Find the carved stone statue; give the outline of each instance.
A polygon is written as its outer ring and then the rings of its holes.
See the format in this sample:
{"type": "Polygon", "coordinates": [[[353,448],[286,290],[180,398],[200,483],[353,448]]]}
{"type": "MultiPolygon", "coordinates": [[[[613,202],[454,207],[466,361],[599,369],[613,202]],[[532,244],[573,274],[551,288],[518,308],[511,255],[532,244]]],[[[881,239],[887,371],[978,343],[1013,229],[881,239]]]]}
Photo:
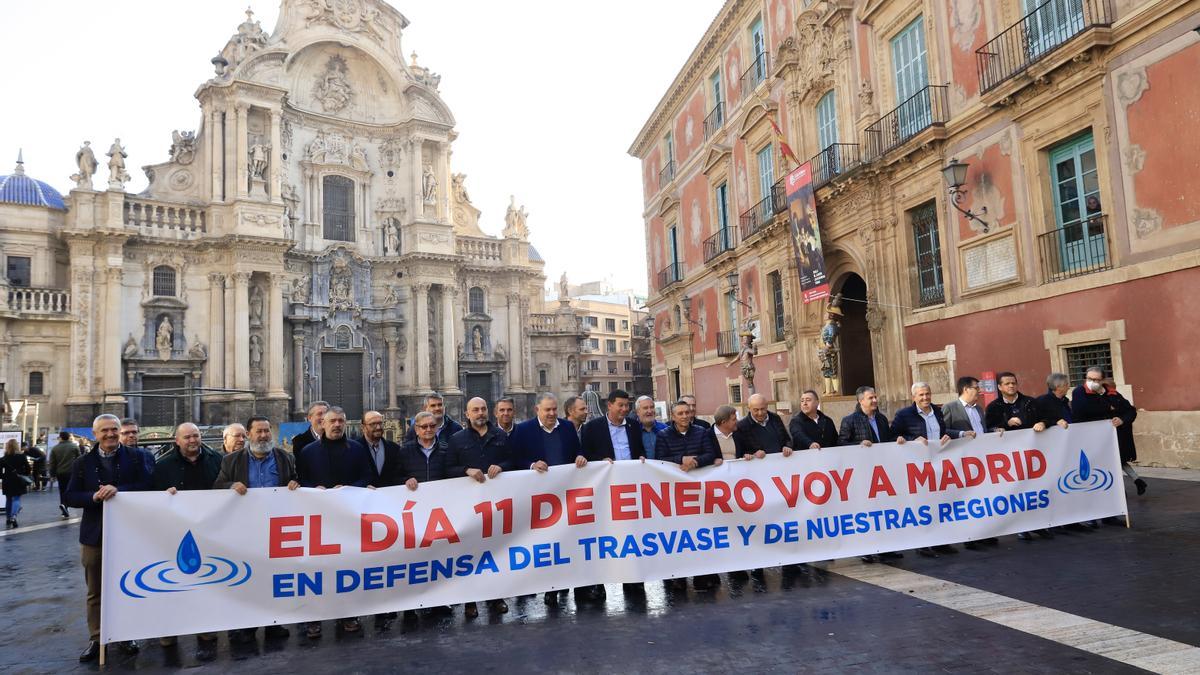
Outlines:
{"type": "Polygon", "coordinates": [[[352,269],[346,260],[339,258],[334,260],[330,278],[330,305],[333,310],[354,307],[352,287],[352,269]]]}
{"type": "Polygon", "coordinates": [[[507,359],[507,354],[504,348],[502,343],[497,342],[495,345],[493,350],[495,358],[502,361],[507,359]]]}
{"type": "Polygon", "coordinates": [[[292,303],[307,303],[309,300],[309,294],[311,282],[311,275],[305,274],[294,280],[291,296],[292,303]]]}
{"type": "Polygon", "coordinates": [[[567,368],[568,372],[568,380],[575,380],[578,376],[578,368],[576,356],[570,356],[568,360],[567,368]]]}
{"type": "Polygon", "coordinates": [[[384,308],[396,306],[400,302],[399,293],[399,286],[395,284],[388,284],[388,292],[383,302],[384,308]]]}
{"type": "Polygon", "coordinates": [[[836,294],[830,301],[826,313],[826,321],[821,331],[820,336],[822,345],[817,352],[824,383],[824,394],[829,395],[840,394],[839,354],[840,350],[840,320],[843,315],[840,305],[842,300],[840,294],[836,294]]]}
{"type": "Polygon", "coordinates": [[[173,342],[173,328],[171,323],[169,317],[164,316],[157,329],[156,334],[156,346],[159,358],[165,361],[170,359],[173,342]]]}
{"type": "Polygon", "coordinates": [[[423,171],[423,183],[422,192],[424,204],[432,204],[436,203],[437,195],[438,182],[431,165],[425,164],[423,171]]]}
{"type": "Polygon", "coordinates": [[[353,168],[362,171],[368,170],[368,161],[365,148],[356,143],[351,147],[350,159],[350,163],[353,168]]]}
{"type": "Polygon", "coordinates": [[[252,180],[264,180],[270,154],[270,145],[259,142],[251,146],[249,153],[249,167],[252,180]]]}
{"type": "Polygon", "coordinates": [[[566,300],[570,297],[568,279],[565,270],[560,277],[559,286],[559,301],[566,300]]]}
{"type": "Polygon", "coordinates": [[[125,160],[127,154],[121,144],[119,138],[116,138],[107,153],[109,158],[108,166],[110,174],[108,185],[110,189],[119,190],[123,190],[125,183],[129,181],[130,177],[125,168],[125,160]]]}
{"type": "Polygon", "coordinates": [[[478,360],[483,354],[483,334],[481,328],[478,326],[474,326],[472,333],[472,338],[473,352],[478,360]]]}
{"type": "Polygon", "coordinates": [[[172,162],[183,165],[187,165],[191,164],[195,156],[195,132],[191,131],[182,131],[174,130],[172,133],[172,143],[169,150],[169,154],[172,162]]]}
{"type": "Polygon", "coordinates": [[[313,96],[321,105],[324,111],[332,113],[340,111],[350,103],[353,97],[354,93],[347,75],[347,65],[344,59],[336,55],[331,57],[326,64],[325,72],[318,76],[316,84],[313,90],[313,96]]]}
{"type": "Polygon", "coordinates": [[[124,358],[127,360],[131,359],[137,356],[139,349],[138,345],[131,333],[123,347],[122,353],[124,358]]]}
{"type": "Polygon", "coordinates": [[[192,346],[189,349],[188,354],[189,358],[196,360],[203,360],[207,359],[208,353],[207,347],[200,340],[199,335],[194,335],[192,346]]]}
{"type": "Polygon", "coordinates": [[[741,334],[741,347],[737,359],[740,363],[741,374],[747,385],[747,390],[750,395],[755,394],[754,379],[756,371],[754,360],[758,350],[755,344],[754,335],[748,324],[741,334]]]}
{"type": "Polygon", "coordinates": [[[77,152],[75,157],[78,168],[78,173],[74,174],[69,178],[75,182],[78,189],[92,190],[92,177],[98,168],[98,164],[93,151],[90,147],[90,141],[84,141],[82,146],[77,152]]]}
{"type": "Polygon", "coordinates": [[[452,175],[452,193],[456,202],[466,203],[470,203],[470,198],[465,188],[465,174],[460,173],[452,175]]]}
{"type": "Polygon", "coordinates": [[[263,325],[263,315],[265,302],[263,292],[259,286],[252,286],[249,297],[250,313],[249,321],[251,326],[258,327],[263,325]]]}
{"type": "Polygon", "coordinates": [[[261,368],[262,364],[263,353],[262,340],[258,335],[251,335],[249,342],[250,367],[255,368],[261,368]]]}

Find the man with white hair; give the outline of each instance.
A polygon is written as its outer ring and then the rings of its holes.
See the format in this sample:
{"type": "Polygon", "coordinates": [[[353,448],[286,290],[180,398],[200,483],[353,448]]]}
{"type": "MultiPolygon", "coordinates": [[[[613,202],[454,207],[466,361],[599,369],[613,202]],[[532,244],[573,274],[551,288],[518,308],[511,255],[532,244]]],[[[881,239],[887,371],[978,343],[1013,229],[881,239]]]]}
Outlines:
{"type": "MultiPolygon", "coordinates": [[[[64,502],[69,507],[84,509],[78,533],[87,589],[87,621],[91,641],[79,658],[81,663],[98,659],[100,646],[101,574],[103,519],[103,503],[122,492],[145,491],[153,489],[154,483],[152,470],[137,450],[121,444],[119,438],[120,419],[110,413],[95,417],[91,428],[96,442],[91,450],[77,459],[73,464],[64,502]]],[[[122,651],[133,654],[138,650],[136,642],[121,642],[122,651]]]]}
{"type": "Polygon", "coordinates": [[[781,453],[786,457],[792,454],[791,440],[786,427],[779,415],[769,410],[767,397],[755,392],[747,401],[749,414],[737,422],[734,437],[738,456],[744,459],[763,458],[767,454],[781,453]]]}
{"type": "Polygon", "coordinates": [[[657,436],[658,432],[666,429],[668,425],[664,422],[657,420],[657,413],[654,401],[650,396],[642,395],[636,399],[634,410],[641,430],[644,451],[647,459],[654,459],[657,436]]]}
{"type": "Polygon", "coordinates": [[[241,423],[233,423],[226,426],[222,433],[223,442],[222,446],[223,454],[228,455],[243,449],[245,445],[247,437],[247,430],[241,423]]]}
{"type": "Polygon", "coordinates": [[[915,441],[927,445],[929,440],[937,440],[942,446],[953,438],[961,437],[965,432],[955,430],[948,433],[939,407],[932,404],[932,395],[930,386],[925,382],[915,382],[911,388],[913,405],[897,411],[892,423],[892,431],[898,438],[902,437],[907,441],[915,441]]]}

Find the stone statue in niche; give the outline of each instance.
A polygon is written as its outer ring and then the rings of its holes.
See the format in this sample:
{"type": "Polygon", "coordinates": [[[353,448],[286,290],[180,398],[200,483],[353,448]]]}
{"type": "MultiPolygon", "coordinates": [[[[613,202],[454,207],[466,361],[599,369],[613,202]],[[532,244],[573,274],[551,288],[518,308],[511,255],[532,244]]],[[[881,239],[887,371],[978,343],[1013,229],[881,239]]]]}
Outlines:
{"type": "Polygon", "coordinates": [[[108,151],[107,156],[110,158],[108,164],[110,176],[108,185],[110,189],[119,190],[123,190],[125,183],[129,181],[130,177],[125,168],[125,161],[127,154],[120,142],[120,138],[116,138],[108,151]]]}
{"type": "Polygon", "coordinates": [[[69,178],[75,182],[78,189],[92,190],[92,177],[95,173],[98,167],[98,162],[90,145],[90,141],[84,141],[82,146],[77,152],[75,157],[78,169],[78,173],[74,174],[69,178]]]}
{"type": "Polygon", "coordinates": [[[473,352],[478,360],[483,357],[483,333],[480,327],[478,325],[473,328],[472,335],[473,352]]]}
{"type": "Polygon", "coordinates": [[[156,334],[156,346],[160,360],[169,360],[171,356],[171,351],[173,343],[173,328],[169,317],[164,316],[157,329],[156,334]]]}
{"type": "Polygon", "coordinates": [[[261,338],[257,335],[251,335],[249,342],[250,367],[255,368],[262,368],[263,349],[261,338]]]}
{"type": "Polygon", "coordinates": [[[252,180],[263,180],[265,176],[270,154],[270,145],[261,142],[257,142],[249,149],[249,166],[252,180]]]}
{"type": "Polygon", "coordinates": [[[327,61],[325,72],[318,76],[313,91],[314,98],[320,103],[325,112],[338,112],[348,106],[355,95],[347,75],[347,64],[341,56],[334,55],[327,61]]]}
{"type": "Polygon", "coordinates": [[[568,360],[568,379],[573,380],[577,378],[578,374],[578,368],[577,361],[575,356],[571,356],[568,360]]]}
{"type": "Polygon", "coordinates": [[[127,360],[131,359],[137,356],[139,350],[138,345],[131,333],[123,347],[122,353],[124,358],[127,360]]]}
{"type": "Polygon", "coordinates": [[[502,361],[507,359],[507,355],[502,343],[497,342],[493,350],[495,358],[502,361]]]}
{"type": "Polygon", "coordinates": [[[195,132],[189,131],[180,131],[176,130],[172,132],[172,143],[169,150],[169,154],[172,162],[182,165],[187,165],[191,164],[195,156],[195,132]]]}
{"type": "Polygon", "coordinates": [[[352,287],[352,271],[348,262],[340,257],[334,260],[330,278],[330,301],[331,309],[339,309],[353,306],[352,287]]]}
{"type": "Polygon", "coordinates": [[[423,171],[423,185],[422,189],[423,201],[427,204],[432,204],[436,203],[437,195],[438,182],[431,165],[425,164],[423,171]]]}
{"type": "Polygon", "coordinates": [[[350,163],[353,168],[362,171],[367,171],[369,166],[366,151],[364,147],[356,143],[353,143],[350,154],[350,163]]]}
{"type": "Polygon", "coordinates": [[[259,327],[263,325],[263,320],[264,306],[265,302],[263,292],[259,286],[252,286],[249,297],[250,313],[250,325],[254,327],[259,327]]]}

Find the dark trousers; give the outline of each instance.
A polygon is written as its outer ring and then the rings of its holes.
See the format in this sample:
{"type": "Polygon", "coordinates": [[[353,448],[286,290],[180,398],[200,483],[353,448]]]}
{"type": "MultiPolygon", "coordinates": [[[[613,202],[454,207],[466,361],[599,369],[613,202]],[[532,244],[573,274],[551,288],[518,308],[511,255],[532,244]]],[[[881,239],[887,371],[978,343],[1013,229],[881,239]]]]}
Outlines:
{"type": "Polygon", "coordinates": [[[91,641],[99,641],[100,637],[101,581],[101,547],[81,544],[81,560],[84,571],[87,590],[86,602],[87,612],[87,620],[91,641]]]}
{"type": "Polygon", "coordinates": [[[57,474],[58,488],[60,499],[60,504],[65,504],[65,493],[70,480],[71,474],[69,473],[62,474],[57,474]]]}

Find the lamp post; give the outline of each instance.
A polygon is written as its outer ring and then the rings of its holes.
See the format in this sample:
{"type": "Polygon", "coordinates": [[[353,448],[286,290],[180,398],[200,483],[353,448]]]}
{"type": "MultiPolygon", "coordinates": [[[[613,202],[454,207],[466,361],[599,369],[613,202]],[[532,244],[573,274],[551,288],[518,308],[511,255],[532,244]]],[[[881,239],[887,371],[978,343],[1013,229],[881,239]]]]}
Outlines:
{"type": "Polygon", "coordinates": [[[980,206],[978,214],[969,209],[964,209],[960,204],[966,199],[967,191],[963,187],[966,182],[969,165],[956,159],[952,158],[948,164],[942,169],[943,177],[947,185],[953,207],[961,213],[969,220],[973,220],[981,224],[983,234],[989,232],[989,224],[979,216],[987,214],[987,206],[980,206]]]}
{"type": "Polygon", "coordinates": [[[726,274],[726,280],[732,297],[735,301],[744,307],[751,310],[754,308],[738,297],[739,281],[739,274],[737,270],[732,270],[726,274]]]}

